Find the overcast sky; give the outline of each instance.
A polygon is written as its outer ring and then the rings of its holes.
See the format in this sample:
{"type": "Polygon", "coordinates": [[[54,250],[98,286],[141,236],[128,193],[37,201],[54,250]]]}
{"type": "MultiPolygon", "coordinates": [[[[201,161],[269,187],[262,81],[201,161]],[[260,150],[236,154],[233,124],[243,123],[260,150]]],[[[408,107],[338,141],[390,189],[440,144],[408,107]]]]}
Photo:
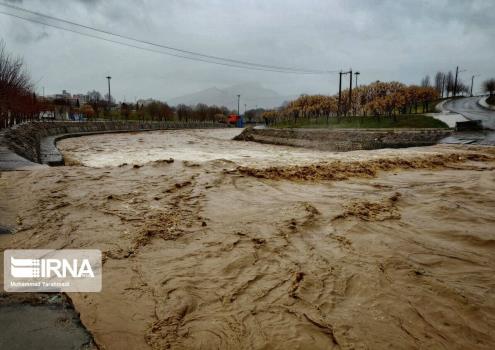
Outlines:
{"type": "MultiPolygon", "coordinates": [[[[10,4],[121,34],[207,54],[282,66],[295,66],[313,69],[335,70],[352,68],[361,72],[360,83],[395,80],[407,83],[418,83],[425,74],[433,75],[438,70],[455,70],[456,64],[467,70],[460,75],[467,83],[473,74],[480,74],[478,81],[495,75],[495,0],[489,0],[375,0],[330,0],[310,1],[275,0],[253,1],[223,0],[212,1],[202,0],[9,0],[10,4]]],[[[338,88],[338,75],[296,75],[244,70],[191,61],[135,49],[28,22],[0,14],[0,36],[5,42],[9,51],[23,56],[40,93],[44,85],[47,95],[66,89],[75,94],[94,89],[106,92],[106,75],[112,75],[112,95],[121,100],[133,101],[137,97],[149,97],[165,100],[215,86],[221,88],[245,82],[257,82],[284,95],[311,93],[334,94],[338,88]]],[[[17,14],[21,12],[0,6],[0,11],[17,14]]]]}

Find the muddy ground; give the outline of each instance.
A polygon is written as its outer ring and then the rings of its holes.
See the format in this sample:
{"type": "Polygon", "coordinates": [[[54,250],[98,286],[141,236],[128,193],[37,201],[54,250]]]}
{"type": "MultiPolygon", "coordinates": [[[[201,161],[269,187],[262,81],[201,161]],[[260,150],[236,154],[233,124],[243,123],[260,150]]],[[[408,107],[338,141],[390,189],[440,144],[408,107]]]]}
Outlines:
{"type": "Polygon", "coordinates": [[[63,140],[59,146],[72,166],[0,174],[0,207],[3,225],[16,227],[16,234],[0,236],[0,248],[96,248],[104,251],[103,292],[68,294],[97,345],[105,349],[389,349],[493,349],[495,345],[495,154],[494,148],[443,145],[420,148],[333,153],[229,140],[237,130],[191,130],[93,136],[63,140]]]}

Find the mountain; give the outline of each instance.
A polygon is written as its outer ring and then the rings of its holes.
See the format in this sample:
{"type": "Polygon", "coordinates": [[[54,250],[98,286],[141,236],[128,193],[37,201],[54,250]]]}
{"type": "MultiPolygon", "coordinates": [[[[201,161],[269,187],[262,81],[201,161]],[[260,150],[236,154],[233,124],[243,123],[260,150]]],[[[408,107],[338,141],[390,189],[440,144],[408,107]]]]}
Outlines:
{"type": "Polygon", "coordinates": [[[224,106],[231,109],[237,109],[237,95],[241,94],[240,103],[241,111],[244,111],[244,104],[247,104],[247,109],[251,109],[257,106],[263,108],[272,108],[281,106],[283,102],[294,98],[294,96],[283,96],[272,90],[265,88],[258,83],[244,83],[221,89],[214,87],[210,88],[194,93],[185,95],[171,99],[167,101],[170,105],[175,106],[179,104],[194,105],[198,103],[203,103],[209,105],[213,105],[224,106]]]}

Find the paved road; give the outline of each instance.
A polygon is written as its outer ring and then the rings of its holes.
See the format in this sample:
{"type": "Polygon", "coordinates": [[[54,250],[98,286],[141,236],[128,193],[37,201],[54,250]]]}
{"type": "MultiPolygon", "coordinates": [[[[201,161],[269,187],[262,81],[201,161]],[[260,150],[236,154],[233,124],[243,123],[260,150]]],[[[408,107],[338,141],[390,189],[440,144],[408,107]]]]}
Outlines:
{"type": "Polygon", "coordinates": [[[461,98],[453,100],[450,100],[443,105],[445,109],[458,113],[462,115],[471,120],[481,120],[484,127],[495,131],[495,112],[484,108],[477,104],[479,97],[470,97],[468,98],[461,98]]]}

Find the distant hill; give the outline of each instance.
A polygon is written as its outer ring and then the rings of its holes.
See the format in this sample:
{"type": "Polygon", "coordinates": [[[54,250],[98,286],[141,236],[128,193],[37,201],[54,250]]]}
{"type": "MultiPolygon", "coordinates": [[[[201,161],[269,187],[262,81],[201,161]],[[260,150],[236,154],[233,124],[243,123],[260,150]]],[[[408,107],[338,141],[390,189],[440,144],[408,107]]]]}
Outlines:
{"type": "Polygon", "coordinates": [[[245,103],[248,109],[252,109],[257,106],[263,108],[272,108],[281,106],[284,101],[290,100],[296,98],[293,96],[283,96],[272,90],[263,87],[258,83],[247,83],[236,85],[221,89],[214,87],[210,88],[194,93],[185,95],[168,100],[167,103],[173,106],[180,104],[193,105],[200,103],[211,105],[225,106],[231,109],[237,109],[237,94],[241,95],[240,105],[243,112],[245,103]]]}

